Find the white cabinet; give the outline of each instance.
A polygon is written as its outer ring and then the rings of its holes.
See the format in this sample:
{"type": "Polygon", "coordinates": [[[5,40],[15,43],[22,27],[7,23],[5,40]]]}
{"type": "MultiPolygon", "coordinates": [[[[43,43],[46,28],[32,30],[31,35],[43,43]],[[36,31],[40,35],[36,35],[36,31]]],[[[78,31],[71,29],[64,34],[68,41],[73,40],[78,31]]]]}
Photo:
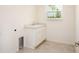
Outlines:
{"type": "Polygon", "coordinates": [[[24,30],[24,47],[32,48],[33,49],[37,46],[44,40],[46,39],[46,26],[44,25],[33,25],[31,26],[26,26],[24,30]]]}

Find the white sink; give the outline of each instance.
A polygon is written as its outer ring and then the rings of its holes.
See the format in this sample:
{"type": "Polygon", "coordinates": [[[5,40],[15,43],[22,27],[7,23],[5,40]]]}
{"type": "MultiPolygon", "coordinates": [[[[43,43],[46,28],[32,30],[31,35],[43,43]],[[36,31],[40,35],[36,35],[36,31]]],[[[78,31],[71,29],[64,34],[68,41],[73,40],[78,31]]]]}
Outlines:
{"type": "Polygon", "coordinates": [[[31,25],[25,26],[25,28],[38,28],[46,26],[43,24],[33,24],[31,25]]]}

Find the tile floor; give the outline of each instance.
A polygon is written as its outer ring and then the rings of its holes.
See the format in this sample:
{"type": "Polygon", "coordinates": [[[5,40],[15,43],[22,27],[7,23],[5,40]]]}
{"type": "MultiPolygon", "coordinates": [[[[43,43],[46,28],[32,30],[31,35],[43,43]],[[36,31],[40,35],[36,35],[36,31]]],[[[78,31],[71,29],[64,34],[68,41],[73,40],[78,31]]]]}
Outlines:
{"type": "Polygon", "coordinates": [[[45,41],[45,42],[40,45],[40,46],[35,49],[26,48],[20,49],[19,53],[74,53],[75,51],[75,49],[73,45],[70,45],[59,43],[49,41],[45,41]]]}

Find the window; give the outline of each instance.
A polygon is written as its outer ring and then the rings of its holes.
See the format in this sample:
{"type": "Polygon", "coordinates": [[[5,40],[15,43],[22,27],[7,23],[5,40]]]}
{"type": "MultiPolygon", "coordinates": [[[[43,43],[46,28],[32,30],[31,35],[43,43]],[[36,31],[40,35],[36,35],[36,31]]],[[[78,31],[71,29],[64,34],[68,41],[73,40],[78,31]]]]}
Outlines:
{"type": "Polygon", "coordinates": [[[63,6],[61,5],[48,5],[48,15],[47,15],[49,19],[59,19],[60,18],[61,20],[63,11],[63,6]]]}

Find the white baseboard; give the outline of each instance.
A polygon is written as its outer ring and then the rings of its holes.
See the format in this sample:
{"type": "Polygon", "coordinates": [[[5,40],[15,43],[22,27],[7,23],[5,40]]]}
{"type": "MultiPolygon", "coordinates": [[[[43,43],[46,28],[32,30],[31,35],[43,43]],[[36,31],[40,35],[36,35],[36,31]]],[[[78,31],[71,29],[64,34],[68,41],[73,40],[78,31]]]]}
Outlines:
{"type": "Polygon", "coordinates": [[[60,43],[71,45],[72,45],[76,44],[72,42],[63,41],[51,40],[46,39],[49,41],[60,43]]]}

